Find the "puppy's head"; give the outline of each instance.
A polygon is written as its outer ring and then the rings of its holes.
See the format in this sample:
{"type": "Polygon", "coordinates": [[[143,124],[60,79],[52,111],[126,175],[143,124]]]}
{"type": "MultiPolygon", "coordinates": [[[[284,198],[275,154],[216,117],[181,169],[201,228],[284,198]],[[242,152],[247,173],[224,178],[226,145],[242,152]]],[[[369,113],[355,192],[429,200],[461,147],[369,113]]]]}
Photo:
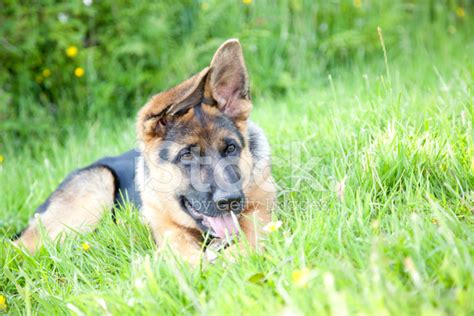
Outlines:
{"type": "Polygon", "coordinates": [[[252,106],[250,99],[248,76],[240,44],[237,40],[229,40],[218,49],[209,66],[177,86],[152,98],[139,112],[137,124],[138,139],[143,143],[143,154],[145,159],[144,202],[154,204],[163,211],[169,212],[175,222],[186,227],[199,229],[220,237],[236,232],[236,218],[245,208],[244,186],[250,180],[251,164],[247,131],[247,122],[252,106]]]}

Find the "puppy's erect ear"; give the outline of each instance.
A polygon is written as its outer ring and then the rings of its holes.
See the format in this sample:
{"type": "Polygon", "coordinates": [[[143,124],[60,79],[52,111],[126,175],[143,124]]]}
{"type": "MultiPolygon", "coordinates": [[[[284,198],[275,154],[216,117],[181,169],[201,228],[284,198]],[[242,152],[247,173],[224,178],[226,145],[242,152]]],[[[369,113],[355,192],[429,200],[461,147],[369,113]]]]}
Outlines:
{"type": "Polygon", "coordinates": [[[249,80],[240,43],[237,39],[231,39],[222,44],[216,52],[211,62],[206,89],[206,97],[211,96],[217,103],[219,109],[228,116],[235,120],[246,120],[250,113],[252,106],[249,93],[249,80]]]}
{"type": "Polygon", "coordinates": [[[168,127],[177,117],[191,107],[200,103],[203,97],[206,78],[209,71],[209,67],[205,67],[202,71],[176,86],[166,91],[154,96],[138,113],[137,126],[137,134],[140,140],[147,141],[157,138],[162,138],[165,134],[168,127]]]}

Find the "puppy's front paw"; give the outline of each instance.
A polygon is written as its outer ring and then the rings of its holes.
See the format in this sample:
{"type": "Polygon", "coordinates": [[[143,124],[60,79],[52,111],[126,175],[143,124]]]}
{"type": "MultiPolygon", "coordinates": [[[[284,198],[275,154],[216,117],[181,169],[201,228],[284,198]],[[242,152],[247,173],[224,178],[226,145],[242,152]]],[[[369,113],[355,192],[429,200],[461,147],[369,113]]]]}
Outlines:
{"type": "Polygon", "coordinates": [[[205,251],[205,255],[208,262],[213,263],[218,259],[219,253],[220,252],[229,244],[226,240],[218,238],[215,238],[208,244],[205,251]]]}
{"type": "Polygon", "coordinates": [[[185,262],[189,263],[191,266],[196,267],[200,264],[203,259],[204,255],[204,253],[199,249],[190,248],[185,252],[181,253],[181,255],[185,262]]]}
{"type": "Polygon", "coordinates": [[[232,239],[226,239],[214,238],[209,244],[206,248],[205,253],[206,259],[211,263],[215,263],[215,262],[219,256],[223,256],[230,259],[234,261],[231,254],[235,253],[236,243],[238,243],[238,240],[232,239]]]}

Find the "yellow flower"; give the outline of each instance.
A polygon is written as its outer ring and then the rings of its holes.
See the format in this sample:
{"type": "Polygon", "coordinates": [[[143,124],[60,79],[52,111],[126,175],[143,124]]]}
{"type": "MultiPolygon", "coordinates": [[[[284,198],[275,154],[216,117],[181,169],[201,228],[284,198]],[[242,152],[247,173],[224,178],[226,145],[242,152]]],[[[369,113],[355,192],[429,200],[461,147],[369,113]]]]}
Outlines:
{"type": "Polygon", "coordinates": [[[75,58],[73,57],[77,56],[78,52],[78,48],[75,46],[69,46],[66,50],[66,55],[71,58],[75,58]]]}
{"type": "Polygon", "coordinates": [[[0,294],[0,312],[5,312],[7,309],[6,298],[5,296],[0,294]]]}
{"type": "Polygon", "coordinates": [[[274,232],[279,229],[282,225],[282,222],[280,221],[273,222],[273,221],[263,227],[263,230],[270,233],[273,232],[274,232]]]}
{"type": "Polygon", "coordinates": [[[312,273],[310,269],[306,268],[302,268],[304,269],[292,271],[291,278],[294,284],[298,287],[307,287],[308,284],[312,277],[312,273]]]}
{"type": "Polygon", "coordinates": [[[460,7],[457,7],[455,11],[457,16],[461,18],[465,17],[465,12],[464,8],[460,7]]]}
{"type": "Polygon", "coordinates": [[[85,242],[81,244],[82,249],[85,251],[86,251],[90,250],[91,246],[86,242],[85,242]]]}
{"type": "Polygon", "coordinates": [[[362,1],[360,0],[354,0],[354,5],[356,8],[360,8],[362,4],[362,1]]]}
{"type": "Polygon", "coordinates": [[[252,2],[252,0],[242,0],[242,3],[246,5],[250,5],[252,2]]]}
{"type": "Polygon", "coordinates": [[[45,68],[42,72],[43,77],[47,78],[48,77],[51,75],[51,70],[47,68],[45,68]]]}
{"type": "Polygon", "coordinates": [[[371,224],[372,229],[378,229],[380,225],[379,221],[376,219],[372,221],[371,224]]]}
{"type": "Polygon", "coordinates": [[[3,155],[0,155],[0,163],[3,163],[5,159],[3,155]]]}
{"type": "Polygon", "coordinates": [[[74,71],[74,75],[79,78],[84,76],[85,72],[85,70],[81,67],[77,67],[74,71]]]}

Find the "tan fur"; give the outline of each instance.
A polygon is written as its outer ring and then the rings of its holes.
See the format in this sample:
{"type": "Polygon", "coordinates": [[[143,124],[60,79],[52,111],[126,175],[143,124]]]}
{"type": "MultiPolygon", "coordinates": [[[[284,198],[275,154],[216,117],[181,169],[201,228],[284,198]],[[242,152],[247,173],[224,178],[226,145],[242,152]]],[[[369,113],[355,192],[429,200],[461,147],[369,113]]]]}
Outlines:
{"type": "Polygon", "coordinates": [[[211,97],[217,101],[220,110],[228,116],[237,121],[245,121],[248,117],[252,108],[252,104],[250,100],[249,91],[249,79],[243,56],[241,46],[238,40],[232,39],[222,44],[216,52],[211,62],[204,95],[208,97],[211,97]],[[235,93],[238,87],[238,93],[235,93]]]}
{"type": "Polygon", "coordinates": [[[40,236],[40,225],[43,226],[45,232],[50,239],[55,240],[61,233],[80,232],[85,232],[93,230],[106,210],[110,210],[113,204],[114,196],[114,180],[110,171],[104,168],[97,167],[92,169],[82,171],[76,175],[59,190],[54,193],[50,199],[50,204],[45,212],[41,214],[37,214],[31,221],[29,226],[15,243],[20,245],[24,245],[29,251],[33,253],[41,246],[42,242],[40,236]]]}
{"type": "Polygon", "coordinates": [[[234,256],[238,254],[245,254],[247,250],[247,241],[250,248],[259,249],[264,235],[263,227],[271,221],[272,211],[275,206],[276,200],[276,189],[273,178],[269,172],[270,168],[270,162],[261,161],[259,165],[254,167],[252,171],[251,180],[244,189],[244,191],[247,201],[246,208],[243,212],[239,220],[240,227],[246,238],[246,241],[241,240],[225,250],[225,255],[230,256],[234,256]]]}
{"type": "MultiPolygon", "coordinates": [[[[138,139],[144,142],[150,142],[160,136],[159,131],[156,129],[157,121],[167,114],[169,113],[173,113],[176,108],[181,106],[183,102],[191,97],[193,100],[193,94],[203,81],[209,70],[207,66],[202,71],[175,87],[152,97],[150,101],[139,111],[137,118],[137,127],[136,125],[138,139]],[[150,116],[156,116],[152,119],[149,119],[150,116]]],[[[201,97],[202,93],[198,96],[201,97]]]]}

